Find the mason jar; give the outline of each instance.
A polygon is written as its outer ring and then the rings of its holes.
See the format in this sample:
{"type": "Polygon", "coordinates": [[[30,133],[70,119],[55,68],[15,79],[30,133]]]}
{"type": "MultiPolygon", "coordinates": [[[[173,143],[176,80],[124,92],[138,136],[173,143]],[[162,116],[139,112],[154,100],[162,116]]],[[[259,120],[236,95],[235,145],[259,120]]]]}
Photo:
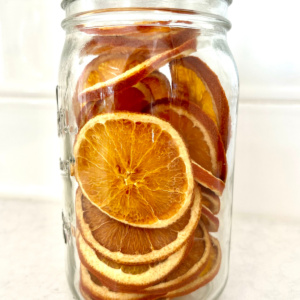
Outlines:
{"type": "Polygon", "coordinates": [[[66,269],[69,286],[75,299],[172,299],[216,299],[225,287],[229,270],[230,243],[234,155],[237,116],[238,78],[236,67],[226,39],[227,32],[231,26],[226,16],[230,0],[153,0],[107,1],[87,0],[64,0],[62,6],[66,12],[66,18],[62,23],[66,36],[61,62],[57,89],[58,133],[61,143],[60,167],[63,183],[63,229],[66,246],[66,269]]]}

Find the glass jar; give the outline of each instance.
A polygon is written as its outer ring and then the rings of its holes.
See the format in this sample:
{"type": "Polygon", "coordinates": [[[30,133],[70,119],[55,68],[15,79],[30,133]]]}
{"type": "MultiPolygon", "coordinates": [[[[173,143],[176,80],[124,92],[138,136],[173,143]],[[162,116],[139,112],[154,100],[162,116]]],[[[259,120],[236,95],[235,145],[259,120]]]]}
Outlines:
{"type": "Polygon", "coordinates": [[[225,17],[230,0],[145,1],[141,0],[122,1],[66,0],[61,4],[67,13],[62,25],[66,32],[66,39],[62,55],[57,93],[58,115],[58,131],[61,142],[60,164],[64,187],[63,227],[67,253],[67,278],[75,299],[169,299],[183,296],[183,299],[216,299],[224,288],[227,280],[229,263],[234,154],[238,92],[238,78],[235,64],[227,44],[226,35],[231,25],[225,17]]]}

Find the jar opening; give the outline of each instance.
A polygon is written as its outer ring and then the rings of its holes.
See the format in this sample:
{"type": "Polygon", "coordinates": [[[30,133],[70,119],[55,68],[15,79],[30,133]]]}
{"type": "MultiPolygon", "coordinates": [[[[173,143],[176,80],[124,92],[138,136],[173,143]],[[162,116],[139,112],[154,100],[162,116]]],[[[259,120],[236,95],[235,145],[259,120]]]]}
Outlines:
{"type": "Polygon", "coordinates": [[[180,0],[151,0],[147,1],[143,0],[128,0],[124,1],[120,0],[63,0],[61,4],[62,8],[66,11],[66,17],[80,13],[102,9],[122,9],[126,8],[128,9],[132,8],[153,9],[189,10],[199,13],[205,13],[223,17],[226,18],[228,6],[232,3],[232,0],[188,0],[184,1],[180,0]]]}
{"type": "Polygon", "coordinates": [[[126,26],[135,25],[142,22],[146,27],[149,22],[149,25],[154,26],[152,22],[156,22],[158,26],[165,26],[162,24],[167,24],[167,26],[178,27],[192,28],[196,29],[200,27],[202,28],[202,34],[204,34],[204,28],[209,35],[209,32],[222,32],[224,33],[231,29],[231,23],[225,18],[221,16],[212,14],[193,11],[180,9],[174,9],[128,8],[121,8],[116,9],[100,9],[76,14],[70,16],[63,20],[62,27],[66,30],[72,30],[75,28],[79,28],[83,26],[87,28],[119,26],[126,26]]]}

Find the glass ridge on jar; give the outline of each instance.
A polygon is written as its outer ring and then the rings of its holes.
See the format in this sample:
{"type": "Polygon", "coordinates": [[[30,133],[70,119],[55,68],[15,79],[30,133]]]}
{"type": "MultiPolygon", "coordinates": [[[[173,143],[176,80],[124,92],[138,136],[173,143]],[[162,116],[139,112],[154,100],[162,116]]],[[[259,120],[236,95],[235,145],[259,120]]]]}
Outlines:
{"type": "Polygon", "coordinates": [[[225,15],[230,2],[223,0],[171,1],[71,1],[66,0],[61,4],[67,13],[62,25],[67,34],[61,60],[57,91],[58,131],[61,143],[60,164],[64,190],[63,226],[66,245],[66,265],[68,282],[74,299],[168,299],[180,297],[184,299],[216,299],[226,286],[229,266],[234,154],[238,93],[238,77],[234,61],[227,44],[226,35],[231,26],[225,15]]]}

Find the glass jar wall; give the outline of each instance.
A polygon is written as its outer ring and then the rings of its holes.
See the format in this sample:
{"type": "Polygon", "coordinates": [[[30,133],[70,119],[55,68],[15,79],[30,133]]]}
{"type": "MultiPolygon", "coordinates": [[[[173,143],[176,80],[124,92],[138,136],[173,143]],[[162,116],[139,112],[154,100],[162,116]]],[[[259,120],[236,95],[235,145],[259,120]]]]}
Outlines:
{"type": "Polygon", "coordinates": [[[225,19],[228,1],[186,1],[185,5],[176,1],[120,1],[116,8],[116,1],[78,1],[63,1],[67,16],[63,23],[66,39],[62,55],[57,93],[58,103],[58,130],[61,142],[60,164],[64,187],[63,227],[67,252],[67,278],[75,299],[168,299],[182,296],[186,299],[215,299],[222,292],[227,280],[229,262],[234,152],[238,90],[237,71],[225,38],[231,24],[225,19]]]}

